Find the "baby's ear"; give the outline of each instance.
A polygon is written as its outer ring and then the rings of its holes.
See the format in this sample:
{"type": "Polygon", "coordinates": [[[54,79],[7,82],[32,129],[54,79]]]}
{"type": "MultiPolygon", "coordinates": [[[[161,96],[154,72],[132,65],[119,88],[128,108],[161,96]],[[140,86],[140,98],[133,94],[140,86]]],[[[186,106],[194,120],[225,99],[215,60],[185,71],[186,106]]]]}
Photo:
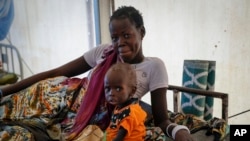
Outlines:
{"type": "Polygon", "coordinates": [[[136,86],[132,86],[132,91],[131,96],[132,96],[136,93],[137,87],[136,86]]]}

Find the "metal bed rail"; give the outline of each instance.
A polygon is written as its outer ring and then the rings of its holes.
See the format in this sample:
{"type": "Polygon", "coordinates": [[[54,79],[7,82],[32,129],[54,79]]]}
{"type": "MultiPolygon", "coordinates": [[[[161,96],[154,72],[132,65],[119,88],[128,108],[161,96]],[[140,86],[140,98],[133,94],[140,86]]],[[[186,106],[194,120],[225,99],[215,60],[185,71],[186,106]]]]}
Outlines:
{"type": "Polygon", "coordinates": [[[215,98],[220,98],[222,101],[222,119],[224,119],[227,123],[228,121],[228,94],[226,93],[218,92],[214,91],[210,91],[199,89],[185,87],[179,86],[169,85],[168,90],[172,90],[173,91],[174,105],[174,112],[178,112],[179,106],[178,108],[180,101],[180,92],[185,92],[187,93],[199,95],[212,97],[215,98]]]}
{"type": "Polygon", "coordinates": [[[0,60],[2,63],[2,69],[7,72],[12,72],[16,74],[22,80],[24,78],[23,75],[23,68],[21,60],[21,56],[18,50],[15,46],[7,44],[1,43],[0,44],[0,60]]]}

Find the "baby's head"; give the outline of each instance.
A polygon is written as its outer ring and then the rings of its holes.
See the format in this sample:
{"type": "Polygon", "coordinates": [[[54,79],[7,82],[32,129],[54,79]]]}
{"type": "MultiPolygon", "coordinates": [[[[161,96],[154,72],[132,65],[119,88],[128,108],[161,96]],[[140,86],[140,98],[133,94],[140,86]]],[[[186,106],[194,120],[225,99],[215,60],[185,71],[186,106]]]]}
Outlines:
{"type": "Polygon", "coordinates": [[[110,68],[107,72],[104,78],[104,82],[105,94],[106,99],[110,104],[117,105],[122,105],[132,97],[136,91],[136,73],[135,71],[129,64],[125,63],[117,63],[110,67],[110,68]]]}

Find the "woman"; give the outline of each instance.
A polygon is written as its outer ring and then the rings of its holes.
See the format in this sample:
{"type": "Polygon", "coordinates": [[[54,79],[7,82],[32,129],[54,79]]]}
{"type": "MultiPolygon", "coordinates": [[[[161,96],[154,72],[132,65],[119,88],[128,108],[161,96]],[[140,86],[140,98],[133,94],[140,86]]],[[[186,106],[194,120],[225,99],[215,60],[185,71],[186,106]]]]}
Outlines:
{"type": "MultiPolygon", "coordinates": [[[[132,7],[123,6],[117,9],[110,18],[109,28],[112,41],[112,45],[101,45],[87,52],[82,56],[60,67],[34,75],[28,78],[10,86],[2,89],[2,95],[5,96],[22,90],[41,80],[58,76],[72,77],[86,72],[94,68],[90,78],[90,80],[86,94],[76,117],[76,121],[69,135],[71,138],[75,138],[75,136],[81,132],[88,123],[93,120],[95,116],[99,111],[97,110],[100,102],[105,106],[103,85],[102,81],[106,72],[111,65],[117,62],[125,62],[131,64],[131,66],[135,68],[137,75],[137,90],[134,96],[136,98],[140,98],[150,91],[151,97],[152,112],[154,118],[155,126],[159,126],[166,135],[178,141],[192,141],[189,131],[185,126],[177,125],[170,122],[166,113],[167,109],[166,93],[168,85],[168,81],[167,72],[163,61],[155,57],[144,57],[142,49],[142,41],[146,33],[142,17],[139,11],[132,7]],[[87,108],[89,101],[93,100],[93,98],[96,99],[92,105],[93,108],[87,108]]],[[[103,119],[98,119],[100,122],[100,127],[105,130],[107,124],[101,121],[105,120],[109,121],[105,115],[103,119]]],[[[108,109],[111,107],[105,107],[108,109]]]]}

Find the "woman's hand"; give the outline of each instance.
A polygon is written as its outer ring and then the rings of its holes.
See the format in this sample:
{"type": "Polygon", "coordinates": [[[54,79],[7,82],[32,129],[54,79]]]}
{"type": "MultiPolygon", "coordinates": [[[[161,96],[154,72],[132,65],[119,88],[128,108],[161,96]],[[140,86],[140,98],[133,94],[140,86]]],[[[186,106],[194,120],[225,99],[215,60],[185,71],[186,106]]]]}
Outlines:
{"type": "Polygon", "coordinates": [[[192,137],[190,133],[186,130],[184,129],[182,129],[178,131],[177,132],[175,136],[175,141],[195,141],[192,137]]]}

